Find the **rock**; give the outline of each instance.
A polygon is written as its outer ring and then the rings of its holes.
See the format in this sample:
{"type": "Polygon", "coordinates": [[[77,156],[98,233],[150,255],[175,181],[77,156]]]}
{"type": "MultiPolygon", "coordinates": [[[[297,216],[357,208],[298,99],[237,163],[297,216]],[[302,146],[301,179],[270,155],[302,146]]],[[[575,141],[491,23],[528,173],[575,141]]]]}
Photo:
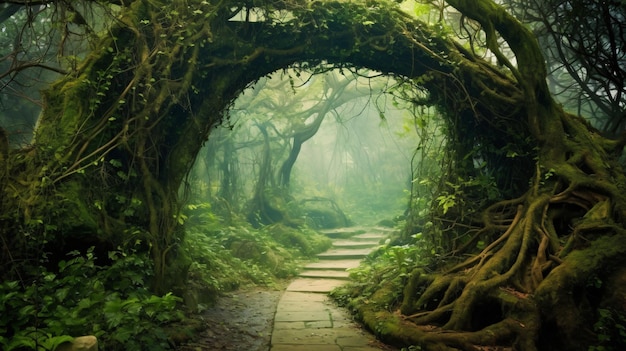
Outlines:
{"type": "Polygon", "coordinates": [[[60,345],[54,350],[56,351],[98,351],[98,342],[96,336],[81,336],[76,338],[71,342],[67,342],[60,345]]]}

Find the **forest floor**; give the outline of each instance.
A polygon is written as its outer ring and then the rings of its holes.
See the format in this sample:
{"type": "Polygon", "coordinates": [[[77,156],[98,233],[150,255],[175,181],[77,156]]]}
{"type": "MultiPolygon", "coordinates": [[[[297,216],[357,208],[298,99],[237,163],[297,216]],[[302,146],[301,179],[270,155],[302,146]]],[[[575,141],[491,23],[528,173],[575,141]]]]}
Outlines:
{"type": "Polygon", "coordinates": [[[177,351],[198,351],[213,350],[238,351],[242,350],[251,351],[269,351],[276,307],[280,298],[284,291],[284,287],[269,288],[265,287],[250,287],[227,293],[217,299],[215,305],[201,312],[201,318],[205,326],[199,334],[195,335],[192,341],[178,347],[177,351]]]}
{"type": "Polygon", "coordinates": [[[347,311],[342,311],[325,297],[333,288],[345,284],[349,279],[347,269],[357,267],[360,261],[372,251],[387,234],[379,229],[368,232],[359,228],[337,229],[327,234],[333,241],[333,247],[325,252],[317,255],[319,260],[305,265],[301,273],[289,281],[277,282],[275,287],[254,287],[244,288],[225,294],[217,299],[213,306],[201,312],[197,319],[201,322],[196,327],[192,340],[178,347],[176,351],[203,351],[208,350],[221,351],[270,351],[273,331],[278,333],[274,336],[274,350],[308,350],[309,346],[318,345],[325,349],[360,350],[396,350],[379,342],[354,322],[347,311]],[[275,315],[280,327],[275,329],[275,315]],[[276,307],[280,307],[278,315],[276,307]]]}

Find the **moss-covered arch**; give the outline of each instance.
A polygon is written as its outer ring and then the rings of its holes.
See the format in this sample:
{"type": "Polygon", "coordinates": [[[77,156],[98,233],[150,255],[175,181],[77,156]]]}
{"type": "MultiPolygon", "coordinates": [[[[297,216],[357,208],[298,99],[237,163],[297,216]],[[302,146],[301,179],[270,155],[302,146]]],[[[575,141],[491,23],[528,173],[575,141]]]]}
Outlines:
{"type": "MultiPolygon", "coordinates": [[[[45,92],[45,107],[36,134],[35,171],[27,176],[42,179],[33,189],[8,188],[7,198],[47,199],[38,203],[55,206],[35,206],[29,201],[16,203],[25,218],[35,217],[62,223],[63,236],[86,241],[118,244],[129,240],[126,231],[129,223],[140,228],[141,236],[148,242],[157,267],[157,277],[164,279],[167,259],[177,241],[178,189],[211,129],[220,122],[232,101],[252,82],[265,75],[298,62],[316,63],[324,61],[339,66],[366,67],[385,73],[416,79],[432,92],[431,102],[446,106],[456,114],[472,121],[488,120],[491,114],[516,112],[523,116],[520,90],[506,75],[465,51],[434,29],[405,15],[391,2],[350,3],[329,1],[257,5],[266,11],[267,20],[258,22],[229,21],[233,14],[228,3],[216,6],[200,0],[191,7],[188,2],[135,1],[125,9],[116,25],[84,62],[78,71],[57,82],[45,92]],[[487,87],[502,99],[496,105],[485,92],[487,87]],[[278,8],[291,14],[287,21],[275,17],[278,8]],[[64,206],[56,206],[51,198],[64,198],[64,206]],[[80,225],[73,224],[65,218],[76,218],[80,225]],[[96,238],[82,234],[90,231],[97,233],[96,238]],[[35,193],[28,196],[21,195],[22,191],[35,193]]],[[[33,184],[31,180],[21,179],[18,183],[33,184]]]]}

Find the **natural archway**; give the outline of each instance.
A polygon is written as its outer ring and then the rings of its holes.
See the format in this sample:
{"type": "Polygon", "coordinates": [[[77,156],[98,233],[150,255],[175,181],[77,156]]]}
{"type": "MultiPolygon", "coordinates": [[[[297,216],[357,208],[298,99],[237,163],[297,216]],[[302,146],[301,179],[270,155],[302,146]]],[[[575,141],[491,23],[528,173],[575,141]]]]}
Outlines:
{"type": "Polygon", "coordinates": [[[271,17],[282,14],[271,4],[266,9],[267,21],[253,22],[228,21],[235,12],[201,3],[193,10],[177,3],[162,7],[150,2],[135,2],[128,7],[116,28],[86,60],[79,72],[56,83],[45,95],[45,108],[36,133],[36,152],[10,166],[20,170],[24,161],[30,171],[16,175],[29,189],[8,187],[6,198],[19,198],[25,221],[40,217],[63,223],[62,218],[81,218],[62,229],[65,237],[74,237],[82,232],[98,232],[100,237],[81,239],[111,243],[120,242],[125,223],[135,223],[144,229],[156,265],[157,277],[164,279],[167,254],[175,244],[178,211],[177,192],[200,147],[233,99],[251,82],[269,73],[297,62],[326,60],[334,64],[367,67],[386,73],[419,78],[432,93],[431,100],[445,106],[461,117],[479,121],[492,115],[510,115],[510,111],[517,111],[520,124],[517,128],[509,123],[507,127],[524,135],[525,111],[510,105],[522,106],[523,96],[514,83],[488,65],[444,39],[425,24],[413,20],[388,3],[355,4],[338,2],[285,5],[293,19],[286,21],[271,17]],[[57,195],[69,200],[63,206],[46,207],[57,195]],[[498,91],[498,102],[494,104],[484,91],[498,91]],[[94,188],[94,182],[107,185],[107,195],[94,188]],[[125,194],[123,202],[114,194],[125,194]],[[78,199],[74,196],[80,192],[86,194],[78,199]]]}
{"type": "MultiPolygon", "coordinates": [[[[250,9],[246,3],[211,4],[203,0],[190,7],[188,2],[139,1],[128,4],[116,25],[75,75],[64,78],[46,92],[45,107],[32,149],[13,152],[3,166],[2,207],[16,214],[3,236],[24,223],[56,223],[55,228],[41,227],[38,235],[46,235],[48,242],[61,248],[65,242],[101,242],[114,247],[129,238],[124,235],[131,224],[152,255],[156,271],[155,290],[160,291],[177,276],[175,261],[176,244],[183,237],[178,230],[178,189],[203,143],[237,94],[261,76],[299,62],[317,63],[324,60],[337,66],[363,67],[412,79],[429,94],[423,103],[436,105],[450,117],[450,130],[474,130],[473,136],[458,139],[458,149],[477,144],[491,144],[495,149],[506,147],[525,157],[508,161],[530,185],[518,198],[501,200],[486,209],[480,221],[483,228],[475,235],[488,243],[479,253],[469,244],[456,254],[475,254],[435,275],[415,270],[405,292],[401,311],[416,325],[435,326],[431,332],[415,327],[404,328],[395,338],[431,349],[475,349],[475,345],[499,345],[528,350],[536,349],[542,325],[554,326],[554,345],[576,349],[586,321],[592,319],[569,291],[580,290],[585,297],[587,281],[600,273],[609,283],[616,268],[624,266],[626,201],[623,192],[626,180],[616,161],[625,140],[611,141],[598,136],[583,121],[565,113],[553,102],[545,83],[546,72],[537,43],[527,29],[491,1],[448,1],[483,27],[489,48],[502,67],[487,63],[437,29],[403,14],[395,5],[382,0],[359,3],[324,1],[305,3],[269,2],[250,9]],[[485,306],[501,306],[502,311],[485,325],[474,324],[472,315],[485,306]],[[259,21],[229,21],[236,12],[258,10],[266,17],[259,21]],[[497,34],[508,43],[516,58],[515,65],[500,52],[497,34]]],[[[374,325],[378,310],[365,310],[364,319],[374,325]]],[[[7,248],[19,245],[19,238],[10,238],[7,248]]]]}

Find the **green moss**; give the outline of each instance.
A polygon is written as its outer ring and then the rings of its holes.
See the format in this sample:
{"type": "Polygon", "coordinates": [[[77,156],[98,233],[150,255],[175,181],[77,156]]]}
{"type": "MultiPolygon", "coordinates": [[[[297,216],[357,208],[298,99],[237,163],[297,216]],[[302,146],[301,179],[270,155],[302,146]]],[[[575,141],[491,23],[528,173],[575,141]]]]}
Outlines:
{"type": "Polygon", "coordinates": [[[626,233],[622,232],[619,234],[602,236],[592,242],[587,248],[573,251],[564,259],[563,263],[554,269],[544,280],[537,290],[537,295],[543,295],[544,292],[548,293],[553,287],[566,288],[571,288],[577,285],[584,285],[588,281],[589,277],[597,272],[619,267],[624,264],[624,257],[626,257],[626,245],[622,245],[626,240],[626,233]]]}
{"type": "Polygon", "coordinates": [[[263,230],[265,231],[278,242],[288,248],[293,248],[302,255],[307,257],[311,257],[316,254],[324,251],[328,249],[332,246],[331,240],[327,237],[316,232],[308,230],[304,230],[290,227],[279,223],[265,227],[263,230]]]}
{"type": "Polygon", "coordinates": [[[404,288],[403,295],[403,300],[401,306],[401,312],[408,315],[413,312],[415,307],[414,305],[417,300],[418,296],[417,292],[418,292],[420,287],[424,282],[423,273],[423,269],[414,269],[410,274],[407,283],[404,288]]]}
{"type": "Polygon", "coordinates": [[[368,303],[364,303],[359,306],[357,313],[358,318],[365,324],[367,328],[374,332],[379,339],[389,344],[400,347],[406,347],[412,345],[420,345],[425,336],[425,333],[409,322],[402,320],[401,316],[397,314],[381,309],[377,304],[368,303]]]}
{"type": "Polygon", "coordinates": [[[84,190],[84,185],[77,181],[70,181],[62,184],[58,189],[57,195],[60,199],[54,206],[59,212],[55,214],[56,220],[64,222],[59,226],[62,228],[85,227],[92,228],[93,233],[97,233],[99,224],[93,204],[89,203],[89,199],[84,190]]]}

